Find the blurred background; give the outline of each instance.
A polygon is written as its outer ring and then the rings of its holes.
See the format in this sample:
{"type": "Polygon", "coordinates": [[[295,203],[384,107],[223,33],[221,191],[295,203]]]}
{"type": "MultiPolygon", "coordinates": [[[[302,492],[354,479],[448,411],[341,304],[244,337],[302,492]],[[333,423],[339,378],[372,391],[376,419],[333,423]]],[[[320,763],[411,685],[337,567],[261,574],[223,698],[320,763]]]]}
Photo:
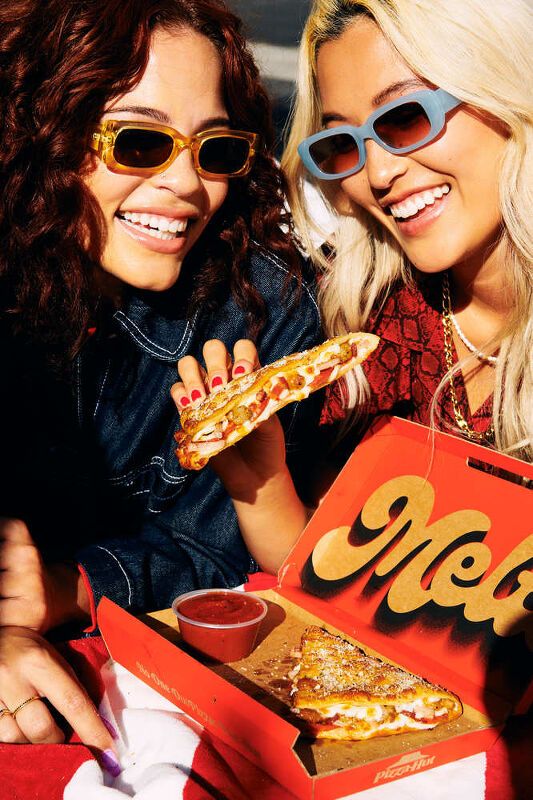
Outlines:
{"type": "Polygon", "coordinates": [[[298,45],[303,27],[311,5],[311,0],[226,0],[228,6],[243,19],[247,37],[251,44],[257,62],[261,70],[264,82],[273,100],[275,125],[277,134],[277,155],[281,153],[282,133],[293,93],[296,70],[298,45]]]}

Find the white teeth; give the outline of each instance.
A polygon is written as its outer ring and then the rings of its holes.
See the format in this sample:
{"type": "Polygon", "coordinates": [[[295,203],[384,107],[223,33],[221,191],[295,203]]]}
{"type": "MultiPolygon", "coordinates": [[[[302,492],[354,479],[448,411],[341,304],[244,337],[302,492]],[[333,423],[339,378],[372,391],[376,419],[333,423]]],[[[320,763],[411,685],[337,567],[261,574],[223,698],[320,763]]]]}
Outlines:
{"type": "Polygon", "coordinates": [[[119,214],[120,218],[138,227],[142,226],[148,234],[160,239],[173,239],[177,233],[182,233],[187,229],[188,219],[176,219],[164,216],[145,213],[131,212],[127,211],[119,214]]]}
{"type": "Polygon", "coordinates": [[[168,231],[169,224],[170,224],[168,219],[156,217],[157,216],[151,216],[150,221],[150,228],[157,228],[161,231],[168,231]]]}
{"type": "Polygon", "coordinates": [[[180,232],[185,232],[187,225],[187,220],[180,220],[176,219],[169,222],[168,230],[173,233],[180,232]]]}
{"type": "Polygon", "coordinates": [[[390,206],[390,211],[393,217],[401,219],[409,218],[427,206],[434,204],[436,199],[440,199],[450,191],[450,186],[444,183],[443,185],[412,195],[405,200],[390,206]]]}

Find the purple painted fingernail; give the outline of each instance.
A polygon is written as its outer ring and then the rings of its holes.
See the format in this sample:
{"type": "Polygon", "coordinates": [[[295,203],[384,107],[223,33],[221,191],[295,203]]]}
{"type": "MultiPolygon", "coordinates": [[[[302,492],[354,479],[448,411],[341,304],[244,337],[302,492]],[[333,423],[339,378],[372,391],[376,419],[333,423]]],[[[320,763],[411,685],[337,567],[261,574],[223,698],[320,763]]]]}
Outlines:
{"type": "Polygon", "coordinates": [[[106,749],[102,754],[100,759],[102,767],[113,777],[117,777],[122,771],[114,753],[111,749],[106,749]]]}
{"type": "Polygon", "coordinates": [[[99,714],[100,717],[103,723],[113,739],[117,740],[119,737],[119,735],[114,727],[110,721],[105,717],[101,714],[99,714]]]}

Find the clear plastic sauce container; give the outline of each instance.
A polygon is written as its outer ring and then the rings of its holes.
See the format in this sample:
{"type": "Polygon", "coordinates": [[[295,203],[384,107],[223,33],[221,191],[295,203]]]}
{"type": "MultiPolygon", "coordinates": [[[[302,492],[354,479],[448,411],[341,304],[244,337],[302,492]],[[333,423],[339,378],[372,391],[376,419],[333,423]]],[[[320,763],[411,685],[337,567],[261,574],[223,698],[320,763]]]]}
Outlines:
{"type": "Polygon", "coordinates": [[[253,650],[261,622],[267,613],[267,605],[263,600],[255,595],[237,590],[221,589],[206,589],[187,593],[176,598],[172,604],[172,608],[178,620],[181,634],[185,642],[209,657],[221,662],[237,661],[248,656],[253,650]]]}

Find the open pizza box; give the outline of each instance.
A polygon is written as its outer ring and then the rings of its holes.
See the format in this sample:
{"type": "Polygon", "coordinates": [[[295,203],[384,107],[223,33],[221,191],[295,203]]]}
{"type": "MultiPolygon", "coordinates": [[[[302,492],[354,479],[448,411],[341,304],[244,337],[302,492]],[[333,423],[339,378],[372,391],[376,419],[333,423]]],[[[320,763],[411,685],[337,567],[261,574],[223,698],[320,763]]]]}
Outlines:
{"type": "Polygon", "coordinates": [[[533,479],[533,467],[445,434],[433,433],[423,426],[393,418],[382,423],[357,447],[279,572],[277,589],[258,592],[270,606],[254,651],[247,659],[227,665],[208,662],[181,643],[176,619],[169,608],[137,619],[104,597],[98,608],[99,625],[111,656],[301,798],[336,798],[489,749],[512,711],[526,711],[533,698],[533,572],[533,490],[511,478],[518,474],[533,479]],[[457,693],[465,709],[460,718],[428,730],[351,742],[304,739],[299,732],[297,719],[289,710],[291,654],[308,624],[318,624],[357,643],[364,650],[457,693]]]}

